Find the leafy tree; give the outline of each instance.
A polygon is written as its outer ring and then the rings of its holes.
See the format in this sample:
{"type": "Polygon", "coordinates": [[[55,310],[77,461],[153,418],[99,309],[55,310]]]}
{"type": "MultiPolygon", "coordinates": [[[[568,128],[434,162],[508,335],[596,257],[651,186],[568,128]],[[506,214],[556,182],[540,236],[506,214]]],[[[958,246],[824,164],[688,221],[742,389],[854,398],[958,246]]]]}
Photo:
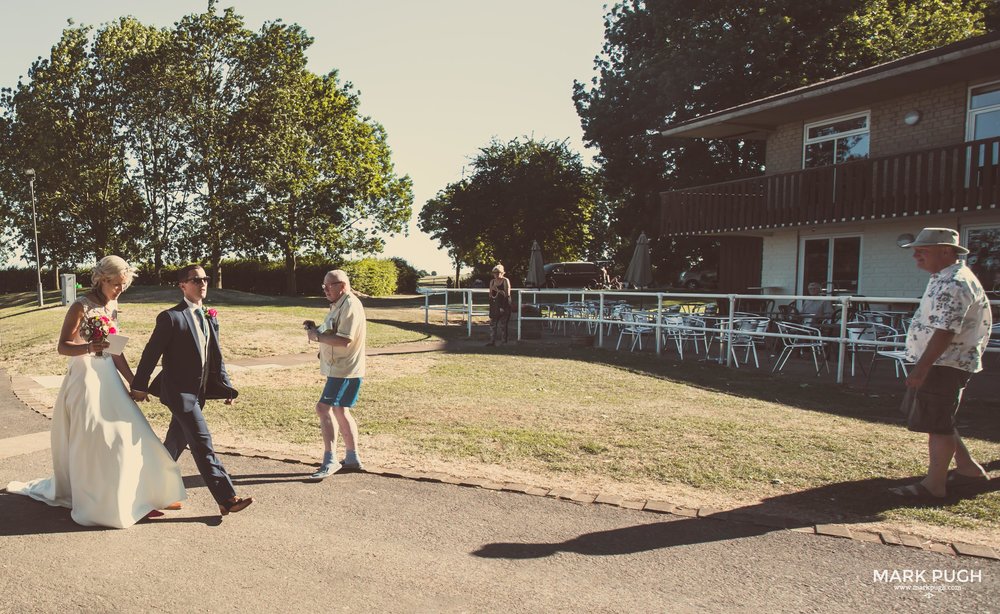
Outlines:
{"type": "Polygon", "coordinates": [[[175,26],[167,53],[175,70],[173,81],[181,119],[180,134],[189,149],[185,171],[187,186],[195,192],[191,214],[181,225],[183,251],[196,259],[207,258],[215,286],[222,287],[222,260],[224,255],[239,250],[242,238],[249,234],[244,224],[252,166],[246,158],[253,131],[246,113],[247,95],[251,88],[246,67],[251,48],[252,32],[246,29],[242,18],[231,7],[218,14],[215,9],[216,2],[211,0],[205,13],[184,16],[175,26]]]}
{"type": "Polygon", "coordinates": [[[442,247],[446,249],[450,257],[456,264],[456,280],[460,279],[461,264],[474,262],[475,244],[476,246],[475,234],[470,227],[466,226],[464,213],[455,203],[455,196],[468,185],[463,181],[450,184],[444,188],[434,197],[425,203],[420,212],[418,226],[421,230],[437,240],[442,247]]]}
{"type": "Polygon", "coordinates": [[[257,34],[244,29],[242,20],[230,8],[218,15],[211,1],[207,13],[189,16],[177,24],[171,44],[181,118],[181,135],[187,146],[187,184],[197,190],[192,213],[181,222],[189,253],[209,257],[216,283],[221,286],[221,256],[229,252],[258,257],[279,256],[285,263],[287,293],[296,293],[296,259],[312,253],[332,256],[346,252],[377,253],[385,246],[381,234],[401,232],[411,213],[412,194],[410,178],[396,176],[383,127],[358,113],[359,98],[349,85],[339,86],[336,71],[320,78],[307,70],[305,53],[313,40],[298,26],[269,22],[257,34]]]}
{"type": "Polygon", "coordinates": [[[151,257],[153,272],[157,279],[171,255],[173,240],[193,195],[185,179],[188,156],[188,150],[180,129],[183,123],[178,96],[181,90],[175,86],[176,62],[169,56],[171,32],[145,25],[127,16],[101,29],[97,34],[94,46],[98,50],[96,69],[113,95],[116,105],[116,128],[128,150],[126,170],[129,182],[141,199],[142,211],[141,218],[148,221],[140,238],[144,256],[151,257]]]}
{"type": "Polygon", "coordinates": [[[258,258],[279,257],[285,261],[288,291],[295,293],[295,264],[301,256],[379,253],[384,247],[383,235],[404,231],[412,206],[411,181],[395,172],[383,127],[359,113],[359,94],[337,81],[336,71],[322,77],[307,71],[305,51],[313,42],[300,27],[276,22],[251,33],[232,9],[219,12],[212,0],[204,13],[185,16],[171,29],[157,29],[125,17],[99,29],[91,42],[91,28],[68,27],[49,58],[34,63],[28,81],[0,95],[0,195],[8,205],[0,210],[5,234],[32,251],[30,207],[24,169],[35,167],[43,264],[80,263],[110,252],[151,262],[156,273],[172,262],[208,261],[217,286],[222,287],[222,256],[235,254],[258,258]]]}
{"type": "Polygon", "coordinates": [[[6,92],[0,95],[0,229],[0,258],[6,260],[13,256],[13,249],[18,240],[13,228],[15,218],[13,201],[25,198],[27,193],[26,179],[17,177],[16,153],[12,141],[13,123],[4,111],[6,106],[3,102],[6,92]],[[17,187],[20,182],[20,191],[17,187]]]}
{"type": "Polygon", "coordinates": [[[266,25],[253,44],[255,50],[246,65],[252,86],[247,114],[254,129],[249,155],[254,172],[253,193],[247,213],[251,230],[245,245],[279,257],[284,261],[288,294],[295,295],[296,261],[301,254],[318,253],[334,256],[346,252],[378,253],[385,246],[380,234],[400,232],[411,215],[412,199],[410,179],[396,176],[383,127],[359,114],[359,95],[351,90],[350,84],[339,86],[336,71],[320,78],[307,71],[305,52],[312,41],[300,27],[276,23],[266,25]]]}
{"type": "Polygon", "coordinates": [[[580,259],[592,234],[591,225],[597,198],[596,180],[592,172],[585,168],[579,156],[568,149],[565,142],[514,139],[506,144],[495,140],[481,150],[472,163],[472,175],[468,178],[448,185],[423,206],[418,226],[438,241],[459,264],[502,263],[512,276],[524,276],[533,240],[539,240],[549,261],[580,259]]]}
{"type": "MultiPolygon", "coordinates": [[[[673,123],[983,33],[988,11],[996,11],[988,0],[723,0],[703,2],[680,0],[622,0],[606,14],[604,52],[594,61],[597,74],[589,85],[574,84],[574,98],[588,145],[599,148],[598,161],[604,173],[609,197],[621,203],[611,220],[619,236],[634,238],[643,230],[651,231],[659,226],[659,192],[761,173],[763,159],[761,143],[751,142],[674,139],[667,142],[647,134],[673,123]]],[[[711,240],[653,240],[653,256],[663,270],[677,270],[689,259],[712,255],[711,240]]]]}
{"type": "Polygon", "coordinates": [[[36,208],[42,265],[56,270],[63,265],[93,261],[109,253],[132,257],[136,255],[139,232],[136,194],[125,180],[125,149],[114,128],[115,99],[95,69],[97,51],[88,44],[90,28],[69,25],[48,58],[40,58],[31,66],[28,83],[20,82],[14,90],[4,90],[2,103],[8,141],[3,149],[1,188],[11,205],[12,232],[24,247],[33,252],[33,235],[30,197],[27,193],[25,169],[32,168],[36,171],[36,208]]]}

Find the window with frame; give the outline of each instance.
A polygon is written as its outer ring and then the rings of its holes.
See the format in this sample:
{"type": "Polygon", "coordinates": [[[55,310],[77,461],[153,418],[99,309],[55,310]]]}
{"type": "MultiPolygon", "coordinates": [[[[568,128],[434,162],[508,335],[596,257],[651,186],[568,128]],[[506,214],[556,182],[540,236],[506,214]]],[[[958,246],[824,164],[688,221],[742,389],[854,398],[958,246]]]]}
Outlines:
{"type": "Polygon", "coordinates": [[[870,111],[858,114],[840,117],[806,125],[804,131],[803,168],[812,168],[839,164],[869,157],[870,131],[870,111]]]}
{"type": "Polygon", "coordinates": [[[990,291],[1000,289],[1000,224],[968,226],[964,228],[965,241],[964,245],[970,250],[966,260],[969,267],[978,278],[986,290],[990,291]]]}
{"type": "Polygon", "coordinates": [[[977,140],[1000,136],[1000,81],[970,88],[967,125],[967,140],[977,140]]]}
{"type": "Polygon", "coordinates": [[[801,250],[802,258],[799,286],[803,294],[809,283],[817,282],[825,289],[827,294],[857,294],[859,286],[861,253],[861,235],[813,238],[806,238],[802,240],[801,250]]]}

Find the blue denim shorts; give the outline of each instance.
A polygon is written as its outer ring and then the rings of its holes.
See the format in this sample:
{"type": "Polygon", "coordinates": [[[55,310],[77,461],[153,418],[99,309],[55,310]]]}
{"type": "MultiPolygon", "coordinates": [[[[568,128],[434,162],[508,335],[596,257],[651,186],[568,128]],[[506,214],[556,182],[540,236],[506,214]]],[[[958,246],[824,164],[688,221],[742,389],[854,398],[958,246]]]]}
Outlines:
{"type": "Polygon", "coordinates": [[[348,378],[328,377],[322,394],[319,403],[337,407],[352,407],[356,404],[359,394],[362,378],[348,378]]]}

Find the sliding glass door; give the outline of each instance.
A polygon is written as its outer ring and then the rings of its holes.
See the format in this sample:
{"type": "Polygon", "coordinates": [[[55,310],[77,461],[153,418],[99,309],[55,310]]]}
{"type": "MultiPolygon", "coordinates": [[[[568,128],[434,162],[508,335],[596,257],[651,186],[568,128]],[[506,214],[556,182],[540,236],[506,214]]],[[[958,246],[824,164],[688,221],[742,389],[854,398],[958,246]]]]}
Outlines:
{"type": "Polygon", "coordinates": [[[826,294],[857,294],[859,285],[861,236],[842,236],[840,237],[810,238],[802,240],[802,256],[801,277],[799,281],[799,292],[804,292],[809,283],[818,282],[824,287],[826,294]]]}

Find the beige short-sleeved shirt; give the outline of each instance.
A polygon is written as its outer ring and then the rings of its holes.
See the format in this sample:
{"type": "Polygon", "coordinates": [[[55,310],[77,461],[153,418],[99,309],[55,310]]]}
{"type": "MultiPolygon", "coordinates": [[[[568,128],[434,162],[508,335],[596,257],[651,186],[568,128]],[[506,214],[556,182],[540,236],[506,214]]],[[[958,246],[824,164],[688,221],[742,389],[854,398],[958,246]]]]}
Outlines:
{"type": "Polygon", "coordinates": [[[358,298],[352,294],[346,293],[332,306],[320,328],[321,332],[333,331],[336,335],[350,340],[348,347],[334,347],[327,344],[320,344],[320,354],[321,372],[325,377],[356,378],[364,377],[366,366],[365,348],[366,342],[366,318],[363,306],[358,298]]]}

